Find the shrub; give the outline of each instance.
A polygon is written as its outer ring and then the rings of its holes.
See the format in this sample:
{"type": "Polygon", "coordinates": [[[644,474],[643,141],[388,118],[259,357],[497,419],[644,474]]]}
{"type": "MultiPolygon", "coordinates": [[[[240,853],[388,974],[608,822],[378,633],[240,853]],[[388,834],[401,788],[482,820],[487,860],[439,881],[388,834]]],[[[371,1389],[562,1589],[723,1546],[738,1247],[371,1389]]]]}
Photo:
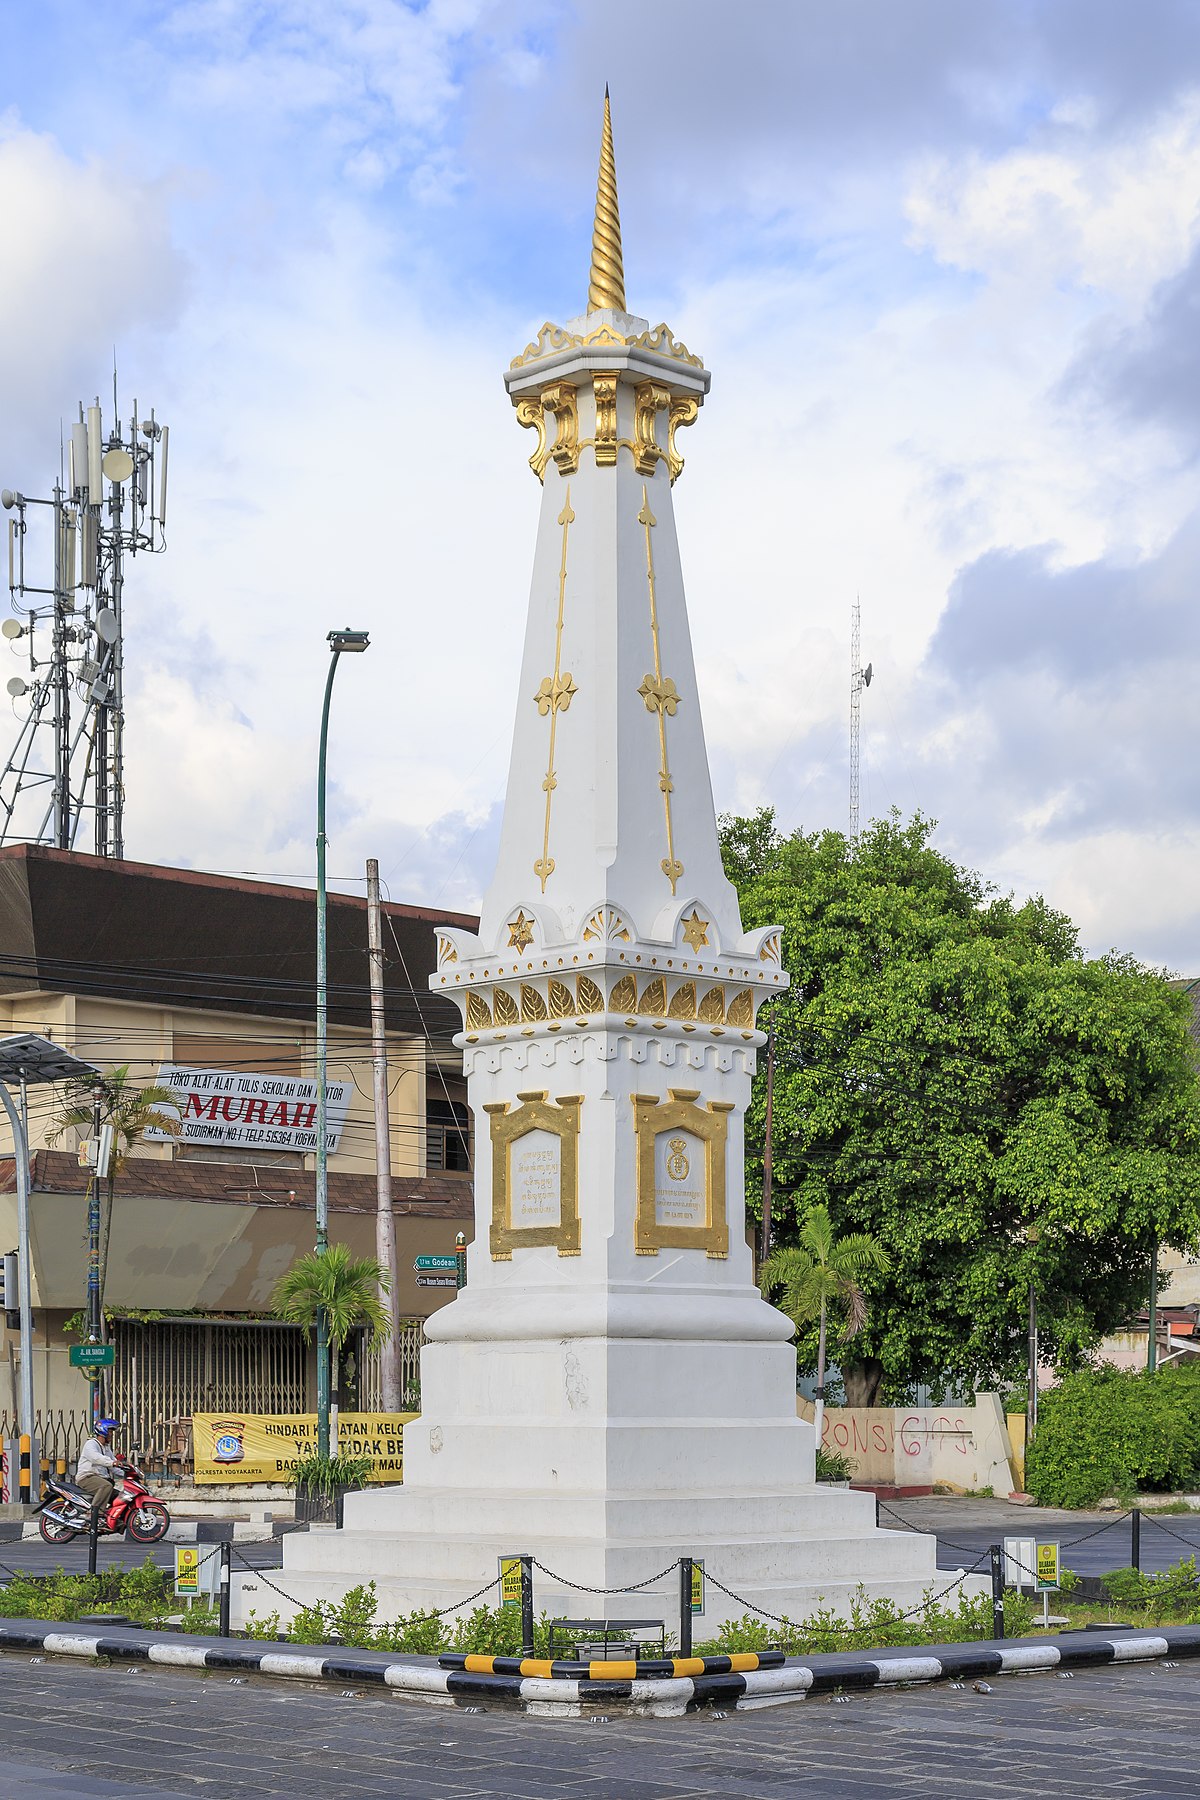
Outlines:
{"type": "Polygon", "coordinates": [[[342,1489],[360,1489],[368,1486],[374,1465],[370,1457],[353,1457],[337,1455],[321,1457],[315,1450],[301,1456],[285,1478],[296,1487],[298,1493],[329,1498],[342,1489]]]}
{"type": "Polygon", "coordinates": [[[1106,1494],[1131,1495],[1141,1487],[1162,1491],[1194,1485],[1200,1475],[1200,1364],[1169,1367],[1152,1373],[1119,1370],[1107,1364],[1068,1375],[1042,1399],[1037,1433],[1026,1457],[1026,1486],[1040,1504],[1073,1507],[1087,1506],[1106,1494]]]}
{"type": "Polygon", "coordinates": [[[816,1480],[845,1481],[851,1479],[853,1470],[850,1460],[839,1452],[818,1447],[816,1454],[816,1480]]]}

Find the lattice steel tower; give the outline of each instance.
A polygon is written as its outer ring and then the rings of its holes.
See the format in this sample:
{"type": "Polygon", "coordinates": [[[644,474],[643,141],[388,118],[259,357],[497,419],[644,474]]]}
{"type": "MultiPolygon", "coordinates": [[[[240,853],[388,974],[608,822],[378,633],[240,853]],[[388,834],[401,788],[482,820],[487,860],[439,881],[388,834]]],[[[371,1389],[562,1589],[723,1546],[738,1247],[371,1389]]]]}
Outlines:
{"type": "Polygon", "coordinates": [[[124,856],[123,681],[123,597],[125,556],[165,550],[168,430],[151,416],[139,422],[136,400],[126,434],[119,424],[114,380],[114,425],[105,436],[99,402],[80,409],[65,446],[66,460],[49,498],[34,499],[5,488],[0,500],[8,513],[8,581],[14,614],[0,628],[14,651],[26,640],[29,678],[15,674],[6,684],[18,725],[13,748],[0,775],[0,845],[21,840],[74,849],[86,814],[93,814],[95,853],[116,858],[124,856]],[[53,572],[50,585],[36,585],[25,572],[35,557],[53,572]],[[27,558],[27,536],[35,539],[27,558]]]}

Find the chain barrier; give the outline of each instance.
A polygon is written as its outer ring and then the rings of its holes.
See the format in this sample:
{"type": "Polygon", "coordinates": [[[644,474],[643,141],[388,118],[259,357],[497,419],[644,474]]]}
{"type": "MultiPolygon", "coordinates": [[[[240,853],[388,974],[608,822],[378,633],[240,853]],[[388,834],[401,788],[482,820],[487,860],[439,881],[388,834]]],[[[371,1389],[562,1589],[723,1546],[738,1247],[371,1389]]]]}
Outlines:
{"type": "MultiPolygon", "coordinates": [[[[272,1592],[295,1606],[304,1608],[308,1604],[289,1594],[270,1579],[261,1568],[247,1560],[235,1547],[231,1545],[232,1556],[246,1569],[255,1574],[272,1592]]],[[[477,1592],[442,1609],[424,1611],[421,1618],[441,1618],[455,1612],[500,1586],[501,1578],[499,1574],[477,1592]]]]}
{"type": "MultiPolygon", "coordinates": [[[[894,1619],[887,1621],[888,1626],[930,1610],[949,1593],[959,1587],[963,1577],[976,1571],[990,1555],[990,1549],[981,1553],[971,1565],[956,1574],[954,1580],[938,1593],[930,1596],[914,1607],[896,1615],[894,1619]]],[[[812,1626],[812,1621],[796,1621],[783,1616],[770,1614],[729,1589],[705,1567],[704,1578],[732,1600],[771,1622],[787,1626],[807,1625],[811,1627],[810,1635],[817,1635],[821,1628],[812,1626]]],[[[878,1631],[880,1627],[876,1625],[841,1629],[829,1628],[832,1634],[840,1637],[860,1635],[864,1632],[878,1631]]]]}
{"type": "Polygon", "coordinates": [[[655,1575],[637,1584],[614,1587],[597,1587],[570,1581],[545,1567],[535,1558],[531,1558],[532,1566],[552,1580],[573,1592],[588,1593],[603,1595],[618,1595],[635,1593],[648,1588],[676,1571],[684,1559],[680,1558],[655,1575]]]}
{"type": "Polygon", "coordinates": [[[915,1534],[922,1535],[935,1535],[939,1544],[967,1555],[978,1555],[978,1546],[965,1546],[943,1537],[940,1533],[919,1532],[919,1528],[910,1524],[885,1503],[880,1500],[879,1507],[881,1512],[887,1512],[889,1516],[897,1520],[903,1528],[915,1534]]]}
{"type": "Polygon", "coordinates": [[[1093,1530],[1078,1537],[1060,1544],[1060,1549],[1067,1549],[1087,1541],[1099,1535],[1130,1518],[1132,1514],[1132,1508],[1116,1516],[1093,1530]]]}
{"type": "Polygon", "coordinates": [[[1152,1511],[1142,1511],[1142,1523],[1152,1523],[1161,1531],[1188,1547],[1194,1555],[1200,1551],[1200,1544],[1197,1540],[1185,1537],[1181,1533],[1162,1523],[1160,1518],[1152,1511]]]}
{"type": "MultiPolygon", "coordinates": [[[[936,1535],[939,1545],[968,1554],[975,1554],[976,1547],[962,1545],[946,1538],[939,1532],[921,1533],[918,1527],[911,1524],[885,1503],[879,1501],[880,1511],[886,1513],[908,1531],[922,1535],[936,1535]]],[[[1093,1530],[1065,1542],[1060,1542],[1060,1548],[1064,1550],[1073,1547],[1105,1532],[1131,1518],[1131,1510],[1118,1514],[1093,1530]]],[[[1143,1519],[1152,1516],[1143,1512],[1143,1519]]]]}

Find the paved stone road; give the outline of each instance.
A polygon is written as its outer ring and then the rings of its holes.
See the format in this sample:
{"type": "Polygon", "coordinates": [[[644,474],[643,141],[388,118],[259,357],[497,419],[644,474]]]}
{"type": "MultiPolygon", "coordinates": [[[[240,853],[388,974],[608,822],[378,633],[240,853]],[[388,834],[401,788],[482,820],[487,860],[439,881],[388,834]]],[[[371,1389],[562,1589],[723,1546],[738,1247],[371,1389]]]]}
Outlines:
{"type": "MultiPolygon", "coordinates": [[[[61,1546],[47,1546],[40,1538],[0,1543],[0,1581],[5,1580],[8,1569],[29,1575],[50,1573],[60,1567],[72,1573],[86,1571],[89,1546],[85,1537],[61,1546]]],[[[136,1545],[122,1538],[101,1538],[98,1548],[97,1566],[100,1571],[115,1566],[130,1568],[142,1565],[149,1554],[161,1568],[173,1568],[175,1545],[166,1541],[153,1546],[136,1545]]],[[[267,1570],[281,1566],[282,1554],[279,1540],[235,1545],[234,1567],[249,1565],[267,1570]]],[[[202,1543],[199,1547],[203,1556],[216,1546],[202,1543]]]]}
{"type": "Polygon", "coordinates": [[[517,1714],[428,1708],[371,1692],[351,1697],[254,1679],[234,1688],[222,1677],[0,1657],[0,1791],[7,1800],[266,1800],[639,1800],[943,1800],[1199,1800],[1200,1662],[1081,1671],[1069,1680],[1049,1675],[998,1678],[989,1694],[944,1686],[807,1702],[753,1713],[694,1716],[677,1721],[539,1722],[517,1714]]]}
{"type": "MultiPolygon", "coordinates": [[[[949,1497],[891,1502],[881,1512],[881,1522],[886,1528],[899,1527],[901,1521],[912,1529],[936,1533],[939,1541],[938,1567],[950,1570],[971,1559],[963,1551],[978,1555],[1006,1536],[1029,1536],[1062,1544],[1062,1563],[1080,1575],[1098,1575],[1131,1564],[1131,1525],[1128,1517],[1015,1506],[1002,1502],[949,1497]]],[[[1200,1512],[1189,1515],[1170,1515],[1159,1521],[1144,1513],[1141,1530],[1141,1568],[1147,1572],[1162,1570],[1191,1554],[1200,1555],[1200,1512]]]]}

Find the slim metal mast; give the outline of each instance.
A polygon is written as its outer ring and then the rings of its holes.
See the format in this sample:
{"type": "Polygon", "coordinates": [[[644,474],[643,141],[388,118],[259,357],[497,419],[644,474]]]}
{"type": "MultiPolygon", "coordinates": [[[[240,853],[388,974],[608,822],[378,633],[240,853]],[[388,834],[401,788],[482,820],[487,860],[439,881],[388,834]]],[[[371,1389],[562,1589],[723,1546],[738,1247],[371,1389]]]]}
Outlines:
{"type": "Polygon", "coordinates": [[[852,609],[852,623],[850,681],[849,775],[849,838],[852,843],[857,840],[859,833],[860,803],[860,706],[862,690],[870,684],[873,672],[871,663],[864,669],[861,665],[860,631],[861,613],[859,598],[856,594],[852,609]]]}
{"type": "Polygon", "coordinates": [[[75,849],[85,816],[91,813],[95,853],[118,859],[124,855],[123,682],[124,556],[165,550],[168,429],[151,417],[139,422],[137,401],[126,430],[115,413],[115,423],[105,435],[100,403],[81,408],[69,432],[68,469],[45,500],[4,489],[0,501],[8,514],[8,580],[15,617],[3,620],[0,630],[15,652],[27,652],[28,676],[14,675],[6,683],[17,725],[12,749],[0,773],[0,844],[27,840],[75,849]],[[27,540],[33,527],[35,555],[50,553],[52,585],[42,587],[27,578],[27,540]],[[49,526],[52,541],[47,547],[41,526],[49,526]]]}

